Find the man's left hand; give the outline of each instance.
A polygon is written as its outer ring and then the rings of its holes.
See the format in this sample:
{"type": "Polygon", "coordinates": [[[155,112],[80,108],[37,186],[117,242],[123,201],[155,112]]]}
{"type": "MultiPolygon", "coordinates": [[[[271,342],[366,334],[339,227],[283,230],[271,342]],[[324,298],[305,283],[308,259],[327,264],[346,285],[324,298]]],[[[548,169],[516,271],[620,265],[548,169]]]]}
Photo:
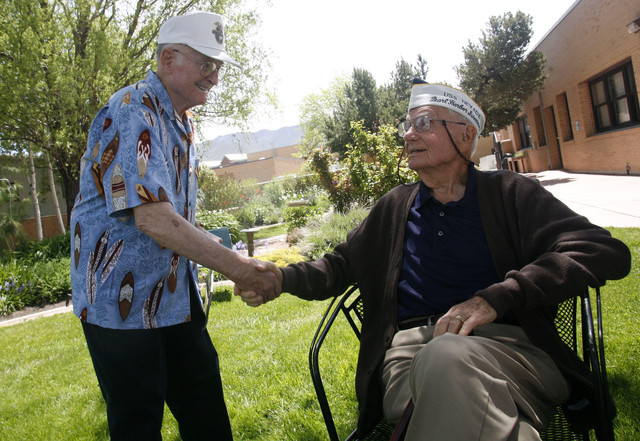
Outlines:
{"type": "Polygon", "coordinates": [[[463,335],[468,335],[478,326],[492,322],[497,318],[497,314],[495,310],[484,298],[476,296],[466,301],[454,306],[442,317],[438,321],[435,327],[434,338],[447,332],[463,335]]]}

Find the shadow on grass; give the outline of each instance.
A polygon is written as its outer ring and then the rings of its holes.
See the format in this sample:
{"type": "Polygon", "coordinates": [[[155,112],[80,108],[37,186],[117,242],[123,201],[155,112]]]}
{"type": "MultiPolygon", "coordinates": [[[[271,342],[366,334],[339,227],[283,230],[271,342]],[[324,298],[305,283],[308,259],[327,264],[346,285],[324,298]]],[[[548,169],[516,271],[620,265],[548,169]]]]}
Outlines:
{"type": "Polygon", "coordinates": [[[640,402],[640,383],[630,375],[622,374],[618,372],[608,372],[608,377],[610,390],[613,396],[618,410],[615,422],[616,426],[627,425],[637,428],[637,422],[640,421],[640,407],[636,404],[640,402]]]}

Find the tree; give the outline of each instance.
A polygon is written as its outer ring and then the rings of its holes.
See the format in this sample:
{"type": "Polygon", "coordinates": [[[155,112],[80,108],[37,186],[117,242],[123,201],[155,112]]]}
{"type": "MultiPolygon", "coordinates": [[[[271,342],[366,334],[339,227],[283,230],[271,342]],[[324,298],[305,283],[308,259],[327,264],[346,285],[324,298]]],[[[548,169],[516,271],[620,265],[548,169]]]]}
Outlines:
{"type": "Polygon", "coordinates": [[[52,165],[49,158],[48,153],[45,157],[46,161],[50,190],[52,197],[54,207],[58,226],[59,231],[60,235],[65,233],[65,227],[64,223],[60,209],[57,194],[55,179],[52,165]]]}
{"type": "Polygon", "coordinates": [[[329,146],[331,152],[338,153],[342,158],[348,144],[353,144],[355,138],[352,123],[361,121],[363,130],[375,132],[384,124],[395,126],[406,116],[412,81],[417,76],[425,78],[428,70],[426,61],[418,54],[416,67],[401,59],[396,65],[396,70],[392,72],[390,84],[377,87],[372,74],[363,69],[354,69],[350,79],[340,78],[333,81],[329,87],[318,94],[310,95],[305,98],[301,110],[301,124],[304,135],[303,142],[305,152],[309,154],[315,149],[322,146],[329,146]]]}
{"type": "Polygon", "coordinates": [[[303,100],[300,110],[301,127],[303,134],[302,146],[303,154],[309,153],[314,149],[323,146],[327,144],[326,133],[325,127],[328,121],[337,110],[341,102],[344,101],[346,85],[348,80],[343,77],[338,77],[331,82],[327,89],[323,89],[319,93],[306,96],[303,100]]]}
{"type": "Polygon", "coordinates": [[[406,117],[411,92],[412,80],[416,77],[425,79],[428,71],[426,60],[424,60],[420,54],[417,58],[417,63],[415,67],[406,61],[402,59],[396,63],[395,71],[391,72],[391,82],[381,87],[378,94],[380,102],[379,107],[379,118],[381,123],[395,126],[406,117]]]}
{"type": "Polygon", "coordinates": [[[0,83],[4,85],[0,90],[0,150],[8,151],[7,146],[19,145],[23,149],[31,148],[35,152],[47,152],[62,177],[69,214],[79,187],[79,163],[85,148],[87,133],[94,116],[117,89],[144,78],[146,71],[153,67],[155,46],[160,25],[169,17],[195,9],[214,10],[228,17],[227,48],[231,55],[243,65],[242,72],[229,69],[229,73],[206,106],[195,109],[197,119],[210,118],[225,123],[237,119],[246,119],[264,92],[262,86],[269,67],[266,52],[252,35],[252,30],[260,23],[256,12],[245,7],[244,0],[168,0],[161,2],[150,0],[12,0],[4,3],[0,13],[0,83]]]}
{"type": "Polygon", "coordinates": [[[491,17],[486,31],[483,32],[478,45],[470,43],[463,49],[465,62],[456,68],[461,89],[465,91],[478,103],[485,113],[486,119],[484,134],[503,129],[511,124],[516,118],[521,109],[524,100],[537,90],[543,87],[546,78],[544,74],[545,60],[544,55],[538,51],[526,52],[532,35],[531,26],[532,18],[519,10],[514,16],[510,11],[501,16],[491,17]]]}
{"type": "Polygon", "coordinates": [[[343,156],[347,144],[353,142],[353,136],[351,122],[361,121],[367,130],[373,130],[377,120],[377,90],[375,80],[370,72],[363,69],[355,68],[352,74],[351,81],[345,84],[343,99],[339,100],[337,107],[330,117],[326,119],[324,127],[324,135],[331,150],[343,156]]]}

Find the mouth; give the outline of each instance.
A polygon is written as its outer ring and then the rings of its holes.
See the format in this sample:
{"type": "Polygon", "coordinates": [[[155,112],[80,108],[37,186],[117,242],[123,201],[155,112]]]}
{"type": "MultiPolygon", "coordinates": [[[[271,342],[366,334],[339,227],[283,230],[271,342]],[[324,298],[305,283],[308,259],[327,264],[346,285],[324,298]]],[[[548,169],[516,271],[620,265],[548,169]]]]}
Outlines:
{"type": "Polygon", "coordinates": [[[418,147],[410,147],[407,149],[409,157],[410,156],[416,154],[421,153],[426,151],[426,148],[418,147]]]}
{"type": "Polygon", "coordinates": [[[208,86],[200,83],[196,83],[196,87],[206,93],[208,93],[212,87],[212,85],[210,85],[208,86]]]}

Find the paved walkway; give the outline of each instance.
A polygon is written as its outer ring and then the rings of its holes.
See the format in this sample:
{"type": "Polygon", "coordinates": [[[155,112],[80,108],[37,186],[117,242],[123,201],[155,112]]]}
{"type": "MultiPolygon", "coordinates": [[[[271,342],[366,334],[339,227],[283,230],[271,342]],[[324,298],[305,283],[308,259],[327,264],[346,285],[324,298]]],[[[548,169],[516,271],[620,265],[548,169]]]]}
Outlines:
{"type": "Polygon", "coordinates": [[[583,174],[573,173],[557,170],[551,170],[527,175],[536,177],[544,187],[576,212],[585,216],[594,224],[604,227],[640,227],[640,176],[583,174]]]}
{"type": "MultiPolygon", "coordinates": [[[[585,216],[594,224],[604,227],[640,227],[640,176],[581,174],[555,170],[527,174],[527,176],[538,178],[543,186],[576,212],[585,216]]],[[[0,327],[22,322],[31,319],[71,311],[71,305],[43,311],[9,320],[0,321],[0,327]]],[[[260,255],[282,247],[284,237],[277,237],[255,242],[255,255],[260,255]]]]}

